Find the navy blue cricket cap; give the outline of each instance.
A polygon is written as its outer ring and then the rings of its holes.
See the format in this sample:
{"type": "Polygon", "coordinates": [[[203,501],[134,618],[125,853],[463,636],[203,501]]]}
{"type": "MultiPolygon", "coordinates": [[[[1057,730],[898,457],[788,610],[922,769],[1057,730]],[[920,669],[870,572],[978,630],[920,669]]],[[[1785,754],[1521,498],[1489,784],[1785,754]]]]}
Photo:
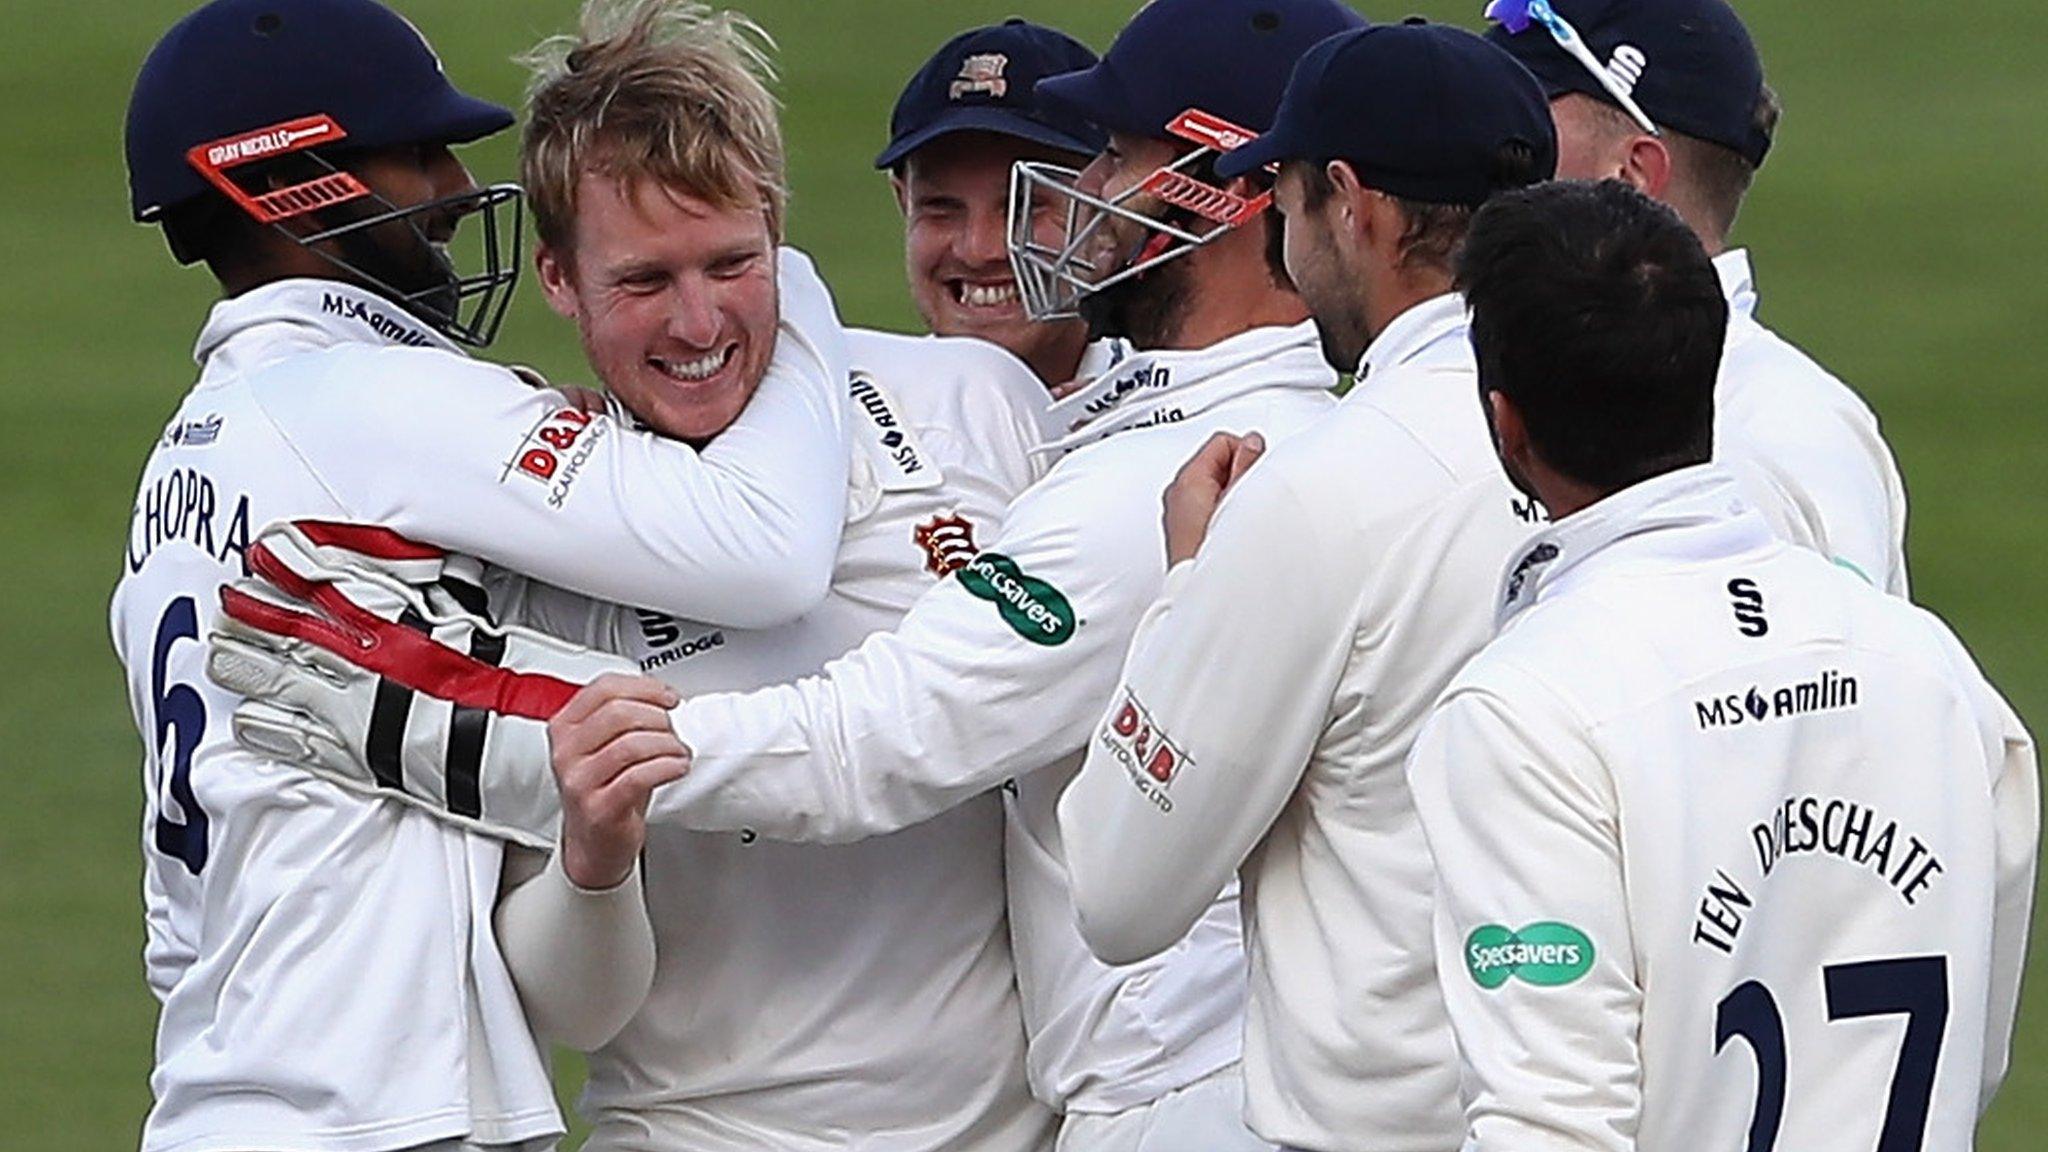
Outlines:
{"type": "MultiPolygon", "coordinates": [[[[1660,126],[1731,149],[1759,167],[1772,144],[1769,131],[1755,122],[1764,84],[1763,68],[1754,42],[1734,10],[1722,0],[1550,0],[1554,11],[1575,27],[1593,55],[1618,77],[1633,78],[1632,99],[1660,126]]],[[[1537,25],[1515,35],[1496,25],[1487,37],[1513,54],[1543,82],[1551,98],[1578,92],[1618,107],[1599,81],[1537,25]]]]}
{"type": "Polygon", "coordinates": [[[214,0],[175,23],[148,55],[137,78],[126,120],[126,150],[133,212],[137,221],[152,222],[166,209],[209,190],[210,184],[186,162],[191,147],[303,117],[330,116],[345,132],[344,148],[368,148],[430,143],[457,144],[482,138],[513,125],[512,112],[454,89],[424,36],[405,18],[373,0],[214,0]]]}
{"type": "Polygon", "coordinates": [[[1555,171],[1557,150],[1554,125],[1543,88],[1523,66],[1476,34],[1446,25],[1410,23],[1375,26],[1334,36],[1313,47],[1294,71],[1272,128],[1248,144],[1223,155],[1216,164],[1218,176],[1227,180],[1278,160],[1348,161],[1365,185],[1402,198],[1431,203],[1479,205],[1496,192],[1551,177],[1555,171]]]}
{"type": "Polygon", "coordinates": [[[969,30],[948,41],[911,78],[895,105],[890,124],[891,140],[874,162],[878,169],[891,169],[911,153],[938,138],[955,132],[980,131],[1013,137],[1088,157],[1100,151],[1105,139],[1100,129],[1085,119],[1043,105],[1033,90],[1041,78],[1093,66],[1098,58],[1086,45],[1054,29],[1011,17],[1005,23],[969,30]]]}
{"type": "Polygon", "coordinates": [[[1131,19],[1096,66],[1039,82],[1038,93],[1047,106],[1064,108],[1111,131],[1158,139],[1168,138],[1167,125],[1191,107],[1257,133],[1269,127],[1292,68],[1314,44],[1336,33],[1365,26],[1365,18],[1337,0],[1153,0],[1131,19]]]}

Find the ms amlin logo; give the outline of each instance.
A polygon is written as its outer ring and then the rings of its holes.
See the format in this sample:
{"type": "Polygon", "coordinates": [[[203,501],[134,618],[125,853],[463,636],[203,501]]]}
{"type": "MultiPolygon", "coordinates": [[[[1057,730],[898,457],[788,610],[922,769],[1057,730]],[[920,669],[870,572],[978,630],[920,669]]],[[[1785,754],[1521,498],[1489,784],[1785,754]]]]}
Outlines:
{"type": "Polygon", "coordinates": [[[1542,921],[1513,931],[1499,924],[1485,924],[1471,931],[1465,943],[1465,959],[1473,979],[1482,989],[1497,990],[1514,977],[1532,985],[1546,987],[1568,984],[1584,976],[1591,968],[1595,954],[1592,942],[1583,931],[1562,922],[1542,921]]]}

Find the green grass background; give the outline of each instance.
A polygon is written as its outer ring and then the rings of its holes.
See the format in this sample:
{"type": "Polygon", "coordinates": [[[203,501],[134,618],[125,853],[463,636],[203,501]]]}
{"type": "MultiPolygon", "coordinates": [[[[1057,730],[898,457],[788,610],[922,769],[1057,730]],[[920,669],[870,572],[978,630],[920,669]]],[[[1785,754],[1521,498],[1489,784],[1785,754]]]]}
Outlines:
{"type": "MultiPolygon", "coordinates": [[[[205,273],[175,268],[154,232],[128,224],[119,131],[132,74],[153,40],[188,6],[167,0],[10,0],[10,35],[0,41],[0,252],[13,273],[0,279],[0,380],[8,413],[0,453],[0,961],[0,1146],[54,1152],[132,1148],[145,1107],[155,1008],[140,979],[138,749],[104,621],[139,463],[193,374],[188,350],[212,295],[205,273]]],[[[1911,554],[1917,597],[1949,618],[2025,717],[2048,718],[2048,661],[2040,650],[2047,610],[2039,590],[2048,484],[2038,453],[2047,433],[2041,209],[2048,157],[2038,117],[2048,102],[2033,8],[2016,0],[1848,5],[1795,0],[1741,2],[1790,112],[1737,238],[1756,249],[1765,318],[1862,390],[1882,416],[1912,494],[1911,554]]],[[[869,168],[899,83],[948,34],[1014,13],[1061,25],[1101,48],[1135,6],[1132,0],[763,0],[750,9],[781,41],[793,183],[793,239],[815,252],[852,320],[885,326],[914,323],[901,283],[900,230],[884,179],[869,168]]],[[[573,21],[571,0],[400,0],[465,87],[510,102],[521,90],[513,53],[573,21]]],[[[2039,1148],[2048,1114],[2048,1032],[2037,965],[2011,1075],[1982,1135],[1989,1152],[2039,1148]]],[[[526,286],[497,352],[570,380],[583,376],[575,340],[526,286]]],[[[1473,25],[1479,3],[1366,3],[1367,15],[1388,20],[1412,11],[1473,25]]],[[[499,139],[467,154],[481,179],[511,177],[511,141],[499,139]]]]}

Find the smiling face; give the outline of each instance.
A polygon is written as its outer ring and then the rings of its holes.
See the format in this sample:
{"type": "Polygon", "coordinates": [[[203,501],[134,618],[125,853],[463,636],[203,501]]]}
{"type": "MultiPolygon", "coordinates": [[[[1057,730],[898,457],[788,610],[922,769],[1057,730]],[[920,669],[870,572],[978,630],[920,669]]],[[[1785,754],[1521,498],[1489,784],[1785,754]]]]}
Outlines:
{"type": "MultiPolygon", "coordinates": [[[[1042,160],[1071,165],[1077,158],[1011,137],[985,132],[956,132],[941,137],[910,154],[894,184],[905,219],[905,262],[914,302],[931,332],[942,336],[975,336],[1003,347],[1035,367],[1058,358],[1069,348],[1076,359],[1085,333],[1077,321],[1035,323],[1025,317],[1005,244],[1012,165],[1018,160],[1042,160]]],[[[1060,237],[1051,203],[1034,204],[1034,229],[1041,244],[1055,245],[1060,237]]]]}
{"type": "MultiPolygon", "coordinates": [[[[1075,183],[1077,192],[1113,203],[1126,196],[1119,206],[1128,211],[1152,219],[1164,219],[1171,210],[1153,195],[1132,192],[1159,169],[1173,165],[1182,153],[1172,142],[1112,131],[1104,148],[1081,172],[1075,183]]],[[[1105,276],[1114,274],[1140,259],[1153,235],[1144,225],[1120,216],[1108,215],[1097,228],[1088,256],[1105,276]]]]}
{"type": "Polygon", "coordinates": [[[761,382],[772,355],[779,320],[774,240],[765,206],[718,207],[685,193],[646,182],[627,184],[606,176],[585,172],[578,185],[572,247],[565,252],[543,245],[536,261],[550,307],[577,323],[587,358],[601,380],[641,420],[663,435],[694,442],[709,440],[737,418],[761,382]]]}

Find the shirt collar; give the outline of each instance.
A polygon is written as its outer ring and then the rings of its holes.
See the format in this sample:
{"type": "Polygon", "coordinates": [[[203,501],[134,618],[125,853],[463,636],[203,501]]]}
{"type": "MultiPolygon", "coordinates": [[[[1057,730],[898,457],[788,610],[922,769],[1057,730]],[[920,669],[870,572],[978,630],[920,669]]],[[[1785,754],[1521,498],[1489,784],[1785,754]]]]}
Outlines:
{"type": "Polygon", "coordinates": [[[1757,305],[1757,297],[1752,266],[1746,250],[1737,248],[1726,251],[1712,260],[1732,315],[1753,318],[1757,305]]]}
{"type": "Polygon", "coordinates": [[[336,281],[317,279],[288,279],[269,283],[214,305],[195,345],[194,358],[203,366],[233,345],[230,355],[238,355],[246,344],[255,359],[266,359],[265,350],[296,352],[350,343],[426,347],[463,355],[461,348],[391,301],[371,291],[336,281]]]}
{"type": "Polygon", "coordinates": [[[1356,375],[1359,380],[1366,380],[1373,370],[1388,368],[1411,360],[1441,340],[1462,335],[1468,324],[1468,311],[1462,296],[1455,293],[1445,293],[1417,303],[1401,313],[1374,338],[1362,356],[1356,375]]]}
{"type": "Polygon", "coordinates": [[[1626,488],[1545,527],[1517,552],[1504,573],[1497,605],[1497,627],[1504,627],[1516,616],[1545,597],[1573,574],[1623,556],[1652,556],[1673,561],[1706,560],[1735,554],[1770,543],[1773,538],[1765,521],[1741,498],[1735,477],[1716,466],[1709,464],[1677,469],[1626,488]]]}
{"type": "Polygon", "coordinates": [[[1252,328],[1200,349],[1133,351],[1122,341],[1097,342],[1085,357],[1083,371],[1097,373],[1088,384],[1043,410],[1046,441],[1040,452],[1062,452],[1131,429],[1179,422],[1246,392],[1275,387],[1329,391],[1338,378],[1324,361],[1313,322],[1252,328]]]}

